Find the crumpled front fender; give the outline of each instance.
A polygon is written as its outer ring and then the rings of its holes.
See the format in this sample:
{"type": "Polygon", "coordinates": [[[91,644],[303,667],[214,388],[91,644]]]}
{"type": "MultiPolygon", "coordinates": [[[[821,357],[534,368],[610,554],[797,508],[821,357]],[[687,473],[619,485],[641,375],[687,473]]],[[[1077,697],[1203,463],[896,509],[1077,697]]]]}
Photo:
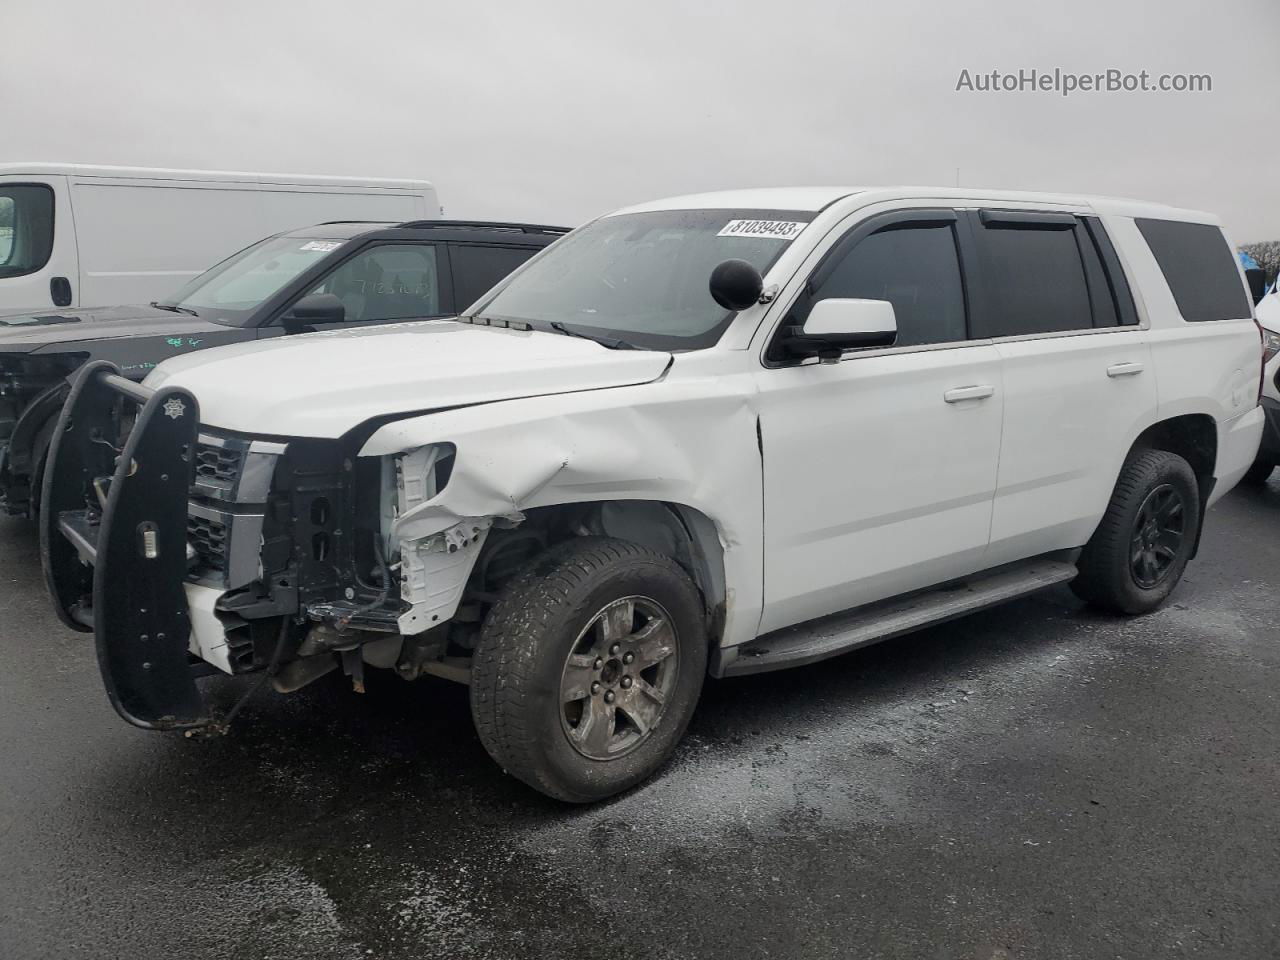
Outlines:
{"type": "Polygon", "coordinates": [[[725,644],[741,643],[753,636],[759,620],[762,578],[762,469],[750,392],[719,377],[476,405],[388,423],[372,434],[360,456],[405,455],[439,443],[457,448],[449,479],[442,490],[401,514],[392,531],[402,545],[482,523],[485,530],[498,517],[518,522],[526,510],[542,506],[621,500],[658,501],[692,508],[712,519],[723,548],[726,596],[725,644]]]}

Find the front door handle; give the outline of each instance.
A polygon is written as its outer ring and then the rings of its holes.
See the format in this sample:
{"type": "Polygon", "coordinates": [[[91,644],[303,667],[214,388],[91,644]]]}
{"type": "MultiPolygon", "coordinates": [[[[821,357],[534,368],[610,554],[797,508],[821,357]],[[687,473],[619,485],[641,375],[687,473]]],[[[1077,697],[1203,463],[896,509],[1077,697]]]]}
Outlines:
{"type": "Polygon", "coordinates": [[[994,395],[996,389],[991,385],[976,385],[956,388],[945,391],[942,398],[948,403],[957,403],[969,400],[980,400],[988,398],[994,395]]]}
{"type": "Polygon", "coordinates": [[[1141,362],[1121,362],[1108,366],[1106,372],[1108,377],[1116,378],[1140,374],[1144,369],[1144,364],[1141,362]]]}

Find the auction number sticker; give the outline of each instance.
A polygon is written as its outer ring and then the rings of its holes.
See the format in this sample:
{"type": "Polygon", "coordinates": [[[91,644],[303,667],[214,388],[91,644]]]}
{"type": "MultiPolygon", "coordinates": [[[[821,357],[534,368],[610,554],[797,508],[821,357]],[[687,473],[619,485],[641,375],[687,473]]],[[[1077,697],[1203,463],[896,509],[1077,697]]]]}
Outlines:
{"type": "Polygon", "coordinates": [[[732,220],[716,235],[723,237],[740,237],[791,240],[808,224],[804,222],[761,220],[732,220]]]}
{"type": "Polygon", "coordinates": [[[317,240],[308,242],[299,247],[303,251],[330,252],[337,249],[342,245],[342,241],[334,241],[317,240]]]}

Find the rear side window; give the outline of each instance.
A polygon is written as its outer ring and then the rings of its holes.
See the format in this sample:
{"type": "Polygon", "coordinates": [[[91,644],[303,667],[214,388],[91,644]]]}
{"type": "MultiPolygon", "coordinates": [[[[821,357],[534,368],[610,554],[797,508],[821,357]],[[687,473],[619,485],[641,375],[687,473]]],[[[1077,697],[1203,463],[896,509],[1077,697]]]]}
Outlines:
{"type": "Polygon", "coordinates": [[[1158,263],[1184,319],[1193,322],[1249,318],[1252,314],[1249,298],[1239,274],[1236,259],[1220,229],[1213,225],[1139,218],[1136,222],[1158,263]]]}
{"type": "Polygon", "coordinates": [[[2,185],[0,189],[0,278],[16,277],[36,272],[46,266],[52,251],[54,232],[54,197],[52,189],[44,185],[2,185]]]}
{"type": "Polygon", "coordinates": [[[344,262],[308,293],[332,293],[344,303],[346,323],[358,323],[435,317],[442,314],[437,268],[437,252],[435,244],[381,244],[365,250],[344,262]]]}
{"type": "Polygon", "coordinates": [[[479,299],[501,280],[536,253],[538,249],[482,246],[457,244],[451,247],[451,256],[456,308],[460,312],[479,299]]]}
{"type": "Polygon", "coordinates": [[[790,323],[802,324],[814,302],[831,298],[849,298],[886,300],[893,304],[898,330],[895,347],[953,342],[966,340],[965,300],[952,224],[907,223],[883,229],[862,239],[827,271],[805,305],[792,311],[790,323]]]}
{"type": "Polygon", "coordinates": [[[986,294],[985,307],[974,316],[972,336],[981,339],[1087,329],[1094,325],[1090,291],[1078,242],[1076,218],[1065,215],[1041,218],[1032,216],[1002,215],[976,224],[986,294]]]}

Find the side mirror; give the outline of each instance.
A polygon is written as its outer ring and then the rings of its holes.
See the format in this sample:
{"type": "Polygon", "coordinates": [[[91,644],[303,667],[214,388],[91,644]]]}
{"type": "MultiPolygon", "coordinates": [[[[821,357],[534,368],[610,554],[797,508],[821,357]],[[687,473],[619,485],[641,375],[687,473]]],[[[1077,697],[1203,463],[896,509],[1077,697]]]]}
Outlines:
{"type": "Polygon", "coordinates": [[[312,332],[316,324],[337,324],[345,321],[345,307],[340,298],[331,293],[308,294],[296,302],[281,318],[282,325],[288,333],[312,332]]]}
{"type": "Polygon", "coordinates": [[[1244,271],[1250,290],[1254,305],[1258,304],[1266,294],[1267,290],[1266,276],[1264,270],[1260,268],[1251,268],[1244,271]]]}
{"type": "Polygon", "coordinates": [[[726,310],[739,311],[746,309],[757,302],[763,290],[763,283],[761,275],[751,263],[740,259],[730,259],[719,264],[712,271],[709,284],[709,290],[715,302],[726,310]]]}
{"type": "Polygon", "coordinates": [[[897,330],[895,313],[892,302],[881,300],[828,298],[814,304],[803,327],[793,326],[787,329],[782,345],[791,355],[803,357],[816,356],[824,362],[837,362],[844,350],[862,347],[889,346],[896,342],[897,330]]]}

